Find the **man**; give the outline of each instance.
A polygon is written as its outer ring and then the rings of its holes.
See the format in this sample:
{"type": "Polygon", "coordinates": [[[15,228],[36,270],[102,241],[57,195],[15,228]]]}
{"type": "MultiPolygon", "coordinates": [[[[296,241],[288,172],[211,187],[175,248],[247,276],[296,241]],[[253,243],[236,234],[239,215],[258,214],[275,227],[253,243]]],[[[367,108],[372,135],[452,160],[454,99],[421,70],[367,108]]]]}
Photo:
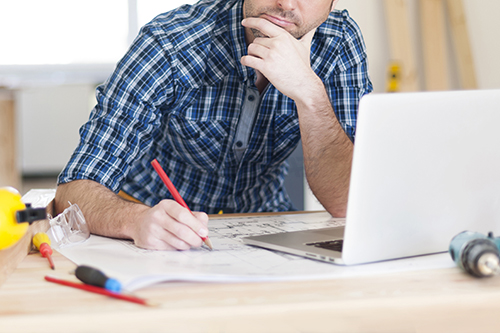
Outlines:
{"type": "Polygon", "coordinates": [[[373,90],[367,73],[366,53],[359,29],[346,12],[333,11],[337,0],[202,0],[196,5],[183,7],[161,15],[145,26],[108,81],[97,89],[97,103],[88,122],[80,129],[81,141],[59,178],[56,199],[56,211],[62,211],[69,201],[79,204],[93,233],[106,236],[132,239],[140,247],[162,250],[183,250],[201,246],[201,238],[208,234],[206,213],[198,212],[194,216],[173,200],[163,184],[149,163],[156,157],[192,211],[215,213],[220,210],[237,212],[290,210],[292,206],[283,186],[287,158],[302,137],[306,175],[312,191],[331,214],[337,216],[345,215],[354,137],[357,105],[360,97],[373,90]],[[119,192],[143,202],[137,203],[122,199],[119,192]]]}

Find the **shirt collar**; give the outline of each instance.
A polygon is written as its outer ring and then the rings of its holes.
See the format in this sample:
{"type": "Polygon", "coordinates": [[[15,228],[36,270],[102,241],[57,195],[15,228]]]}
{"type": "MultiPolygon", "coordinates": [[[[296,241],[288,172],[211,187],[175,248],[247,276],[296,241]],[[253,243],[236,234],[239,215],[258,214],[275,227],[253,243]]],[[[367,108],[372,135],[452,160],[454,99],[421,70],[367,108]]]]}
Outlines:
{"type": "MultiPolygon", "coordinates": [[[[240,61],[241,57],[247,54],[247,47],[244,27],[240,24],[243,19],[243,0],[237,0],[230,10],[227,18],[229,25],[229,36],[232,54],[235,66],[239,76],[243,82],[249,80],[254,83],[256,79],[256,74],[254,69],[249,67],[243,66],[240,61]]],[[[337,18],[342,13],[338,11],[330,12],[329,19],[319,26],[313,39],[313,43],[318,43],[318,39],[321,40],[321,44],[329,44],[321,47],[329,46],[330,48],[337,43],[342,36],[342,27],[337,18]]],[[[331,66],[331,60],[327,61],[324,59],[320,61],[312,61],[312,67],[314,71],[318,70],[321,65],[331,66]]],[[[317,44],[313,49],[311,56],[313,60],[321,55],[313,51],[317,48],[317,44]]]]}
{"type": "Polygon", "coordinates": [[[214,25],[211,35],[212,42],[209,46],[209,52],[207,55],[207,64],[205,76],[205,84],[212,85],[216,85],[222,80],[231,72],[238,77],[240,81],[244,83],[248,81],[254,82],[256,77],[254,69],[243,66],[240,61],[241,57],[247,54],[247,50],[244,27],[240,24],[243,19],[243,0],[233,0],[233,4],[228,4],[229,8],[224,13],[220,13],[214,25]]]}
{"type": "Polygon", "coordinates": [[[255,79],[255,73],[254,69],[247,67],[242,65],[240,61],[242,56],[247,55],[247,48],[244,27],[240,24],[243,19],[243,0],[238,0],[235,4],[230,10],[228,18],[230,30],[229,31],[229,35],[232,47],[232,51],[235,62],[236,69],[240,77],[244,82],[251,78],[255,79]]]}
{"type": "MultiPolygon", "coordinates": [[[[212,56],[219,60],[217,64],[218,69],[213,68],[214,71],[227,72],[235,69],[242,82],[255,82],[256,78],[256,74],[254,69],[249,67],[243,66],[240,61],[242,56],[247,55],[247,47],[246,43],[245,30],[241,23],[243,19],[243,0],[236,0],[229,10],[227,15],[222,16],[217,24],[220,28],[215,30],[216,47],[212,47],[212,56]],[[225,65],[225,69],[219,67],[223,64],[225,65]]],[[[330,13],[328,20],[319,27],[313,40],[313,44],[322,44],[312,46],[311,63],[313,70],[320,71],[320,67],[331,67],[333,59],[324,59],[321,56],[322,48],[337,49],[336,45],[342,36],[342,24],[339,16],[342,16],[342,12],[336,11],[330,13]]],[[[223,75],[213,75],[209,81],[213,84],[220,79],[223,75]]]]}

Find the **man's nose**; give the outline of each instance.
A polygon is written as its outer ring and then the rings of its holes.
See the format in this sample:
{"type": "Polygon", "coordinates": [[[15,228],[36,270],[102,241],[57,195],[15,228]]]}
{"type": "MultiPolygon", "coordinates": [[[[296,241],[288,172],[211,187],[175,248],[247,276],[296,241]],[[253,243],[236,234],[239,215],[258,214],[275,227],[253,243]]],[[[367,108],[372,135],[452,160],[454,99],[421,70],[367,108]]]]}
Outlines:
{"type": "Polygon", "coordinates": [[[284,10],[291,11],[289,10],[294,10],[297,6],[297,1],[299,0],[278,0],[278,6],[284,10]]]}

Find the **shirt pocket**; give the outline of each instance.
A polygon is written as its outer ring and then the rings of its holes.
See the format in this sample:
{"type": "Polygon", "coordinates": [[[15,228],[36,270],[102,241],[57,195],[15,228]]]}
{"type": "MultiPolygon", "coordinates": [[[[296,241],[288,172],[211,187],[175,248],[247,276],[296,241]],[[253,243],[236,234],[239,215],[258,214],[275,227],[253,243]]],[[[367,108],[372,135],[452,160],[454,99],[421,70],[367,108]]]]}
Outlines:
{"type": "Polygon", "coordinates": [[[191,166],[196,168],[213,172],[217,171],[220,167],[225,156],[230,125],[229,121],[217,120],[197,120],[187,119],[181,116],[173,114],[169,118],[167,127],[168,129],[168,140],[175,153],[175,156],[191,166]]]}

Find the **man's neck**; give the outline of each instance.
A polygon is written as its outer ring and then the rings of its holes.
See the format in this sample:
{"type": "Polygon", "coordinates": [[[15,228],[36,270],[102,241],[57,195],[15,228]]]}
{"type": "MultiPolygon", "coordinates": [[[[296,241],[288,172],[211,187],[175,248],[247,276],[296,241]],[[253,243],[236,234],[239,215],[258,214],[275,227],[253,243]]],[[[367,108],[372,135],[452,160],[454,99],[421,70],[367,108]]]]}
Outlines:
{"type": "MultiPolygon", "coordinates": [[[[269,82],[265,76],[261,73],[259,71],[255,70],[257,77],[255,84],[261,95],[263,91],[264,91],[267,86],[269,82]]],[[[253,42],[255,38],[254,34],[251,29],[244,27],[245,33],[245,39],[247,47],[253,42]]],[[[243,12],[244,12],[244,8],[245,4],[243,4],[243,12]]],[[[244,13],[243,14],[244,18],[246,18],[244,13]]]]}
{"type": "Polygon", "coordinates": [[[261,95],[265,89],[269,83],[269,82],[265,76],[263,74],[256,70],[255,73],[256,71],[257,78],[255,84],[260,93],[261,95]]]}
{"type": "Polygon", "coordinates": [[[245,30],[245,39],[247,47],[254,41],[255,37],[252,31],[248,28],[244,28],[245,30]]]}

